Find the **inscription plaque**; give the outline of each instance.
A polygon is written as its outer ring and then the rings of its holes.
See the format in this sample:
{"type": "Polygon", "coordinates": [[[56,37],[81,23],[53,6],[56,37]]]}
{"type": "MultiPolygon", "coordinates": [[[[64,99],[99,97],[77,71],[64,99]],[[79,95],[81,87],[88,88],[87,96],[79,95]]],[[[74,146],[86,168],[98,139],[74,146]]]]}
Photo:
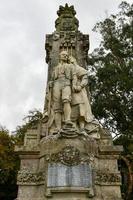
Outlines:
{"type": "Polygon", "coordinates": [[[48,179],[47,186],[50,187],[88,187],[92,186],[92,171],[90,165],[87,163],[80,164],[75,166],[69,166],[58,163],[53,163],[48,165],[48,179]]]}

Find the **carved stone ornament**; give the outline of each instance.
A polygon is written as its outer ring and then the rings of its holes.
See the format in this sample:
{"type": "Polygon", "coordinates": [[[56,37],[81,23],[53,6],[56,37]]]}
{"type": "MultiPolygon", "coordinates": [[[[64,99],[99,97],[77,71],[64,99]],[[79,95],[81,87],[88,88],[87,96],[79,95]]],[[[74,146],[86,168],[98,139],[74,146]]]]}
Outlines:
{"type": "Polygon", "coordinates": [[[110,173],[106,172],[108,173],[101,171],[97,171],[96,174],[95,180],[95,184],[107,183],[111,184],[112,183],[120,183],[121,182],[121,178],[119,173],[110,173]]]}
{"type": "Polygon", "coordinates": [[[20,184],[24,184],[22,185],[29,184],[36,184],[36,185],[40,183],[40,182],[44,182],[45,180],[45,176],[44,172],[40,172],[36,173],[30,172],[30,170],[24,169],[22,171],[21,169],[18,173],[17,182],[20,184]]]}
{"type": "Polygon", "coordinates": [[[79,150],[72,146],[66,146],[60,154],[60,156],[62,163],[68,165],[72,165],[70,164],[74,165],[78,164],[80,160],[80,154],[79,150]]]}
{"type": "Polygon", "coordinates": [[[92,162],[94,161],[94,155],[90,155],[86,154],[87,155],[81,155],[80,151],[76,148],[74,146],[68,145],[67,146],[63,148],[61,152],[57,153],[58,154],[47,155],[47,160],[50,162],[59,162],[65,165],[71,166],[81,164],[79,163],[92,162]]]}
{"type": "Polygon", "coordinates": [[[75,17],[76,13],[76,11],[75,11],[73,6],[70,6],[70,8],[66,2],[65,7],[61,6],[60,6],[58,11],[57,12],[58,16],[59,16],[56,21],[55,24],[56,30],[59,31],[74,31],[78,30],[79,22],[77,18],[75,17]]]}

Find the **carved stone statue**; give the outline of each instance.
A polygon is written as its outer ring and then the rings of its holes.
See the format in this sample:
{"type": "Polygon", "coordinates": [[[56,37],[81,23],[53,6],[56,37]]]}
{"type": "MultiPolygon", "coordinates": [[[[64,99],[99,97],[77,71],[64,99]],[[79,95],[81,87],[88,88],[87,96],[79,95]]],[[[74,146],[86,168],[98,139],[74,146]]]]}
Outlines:
{"type": "Polygon", "coordinates": [[[81,132],[79,133],[85,133],[85,124],[93,121],[94,117],[93,117],[90,104],[86,89],[86,87],[88,83],[87,70],[86,70],[78,65],[75,58],[71,56],[69,57],[67,51],[62,51],[60,54],[60,60],[59,64],[55,67],[54,68],[54,72],[53,70],[51,81],[49,81],[46,94],[46,103],[45,108],[44,117],[47,122],[48,131],[57,133],[60,132],[64,125],[68,125],[73,126],[75,123],[75,128],[81,132]]]}
{"type": "Polygon", "coordinates": [[[48,103],[47,104],[47,112],[45,110],[45,118],[47,114],[48,111],[49,112],[48,116],[49,116],[49,126],[52,126],[53,121],[54,121],[56,129],[55,131],[58,132],[62,127],[62,123],[67,124],[72,124],[71,119],[71,108],[72,92],[71,87],[72,89],[72,79],[73,81],[76,77],[74,67],[74,65],[68,62],[69,59],[67,51],[62,51],[60,54],[60,61],[59,63],[54,69],[51,80],[48,85],[47,92],[47,96],[46,98],[48,103]],[[51,113],[52,116],[50,116],[51,113]]]}
{"type": "Polygon", "coordinates": [[[86,88],[86,87],[88,83],[87,70],[86,70],[82,67],[80,67],[77,63],[75,58],[71,56],[70,59],[70,64],[71,62],[74,66],[74,70],[76,75],[76,78],[74,78],[72,88],[72,105],[73,109],[77,107],[77,108],[79,112],[77,114],[77,118],[74,120],[77,120],[77,123],[79,123],[80,132],[84,132],[85,130],[85,123],[87,123],[92,122],[92,121],[94,118],[93,113],[92,115],[91,107],[87,93],[86,88]]]}

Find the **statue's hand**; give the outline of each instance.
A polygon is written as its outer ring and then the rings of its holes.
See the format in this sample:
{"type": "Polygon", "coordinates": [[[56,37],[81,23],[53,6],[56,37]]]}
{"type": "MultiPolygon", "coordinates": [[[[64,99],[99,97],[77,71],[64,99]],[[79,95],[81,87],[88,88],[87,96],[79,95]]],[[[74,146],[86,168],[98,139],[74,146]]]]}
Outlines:
{"type": "Polygon", "coordinates": [[[77,86],[76,91],[76,92],[80,92],[82,88],[81,86],[77,86]]]}
{"type": "Polygon", "coordinates": [[[82,87],[80,86],[73,86],[73,91],[78,93],[79,92],[81,91],[82,87]]]}

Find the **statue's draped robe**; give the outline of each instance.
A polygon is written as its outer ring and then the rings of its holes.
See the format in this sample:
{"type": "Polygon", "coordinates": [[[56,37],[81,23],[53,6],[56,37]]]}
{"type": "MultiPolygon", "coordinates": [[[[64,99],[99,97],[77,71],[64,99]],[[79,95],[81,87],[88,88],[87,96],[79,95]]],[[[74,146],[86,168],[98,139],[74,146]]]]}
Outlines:
{"type": "MultiPolygon", "coordinates": [[[[83,117],[85,121],[86,122],[88,123],[92,121],[93,119],[93,117],[90,104],[86,89],[87,83],[88,85],[88,80],[85,78],[84,80],[84,77],[88,77],[87,76],[87,70],[86,70],[78,65],[75,65],[75,70],[77,79],[76,84],[77,86],[81,86],[82,82],[86,83],[85,84],[85,87],[82,88],[80,92],[72,92],[72,109],[74,110],[78,109],[79,113],[77,112],[78,117],[83,117]],[[78,108],[75,107],[79,106],[78,107],[78,108]]],[[[76,112],[75,113],[76,115],[76,112]]],[[[73,113],[72,114],[73,116],[73,113]]]]}

